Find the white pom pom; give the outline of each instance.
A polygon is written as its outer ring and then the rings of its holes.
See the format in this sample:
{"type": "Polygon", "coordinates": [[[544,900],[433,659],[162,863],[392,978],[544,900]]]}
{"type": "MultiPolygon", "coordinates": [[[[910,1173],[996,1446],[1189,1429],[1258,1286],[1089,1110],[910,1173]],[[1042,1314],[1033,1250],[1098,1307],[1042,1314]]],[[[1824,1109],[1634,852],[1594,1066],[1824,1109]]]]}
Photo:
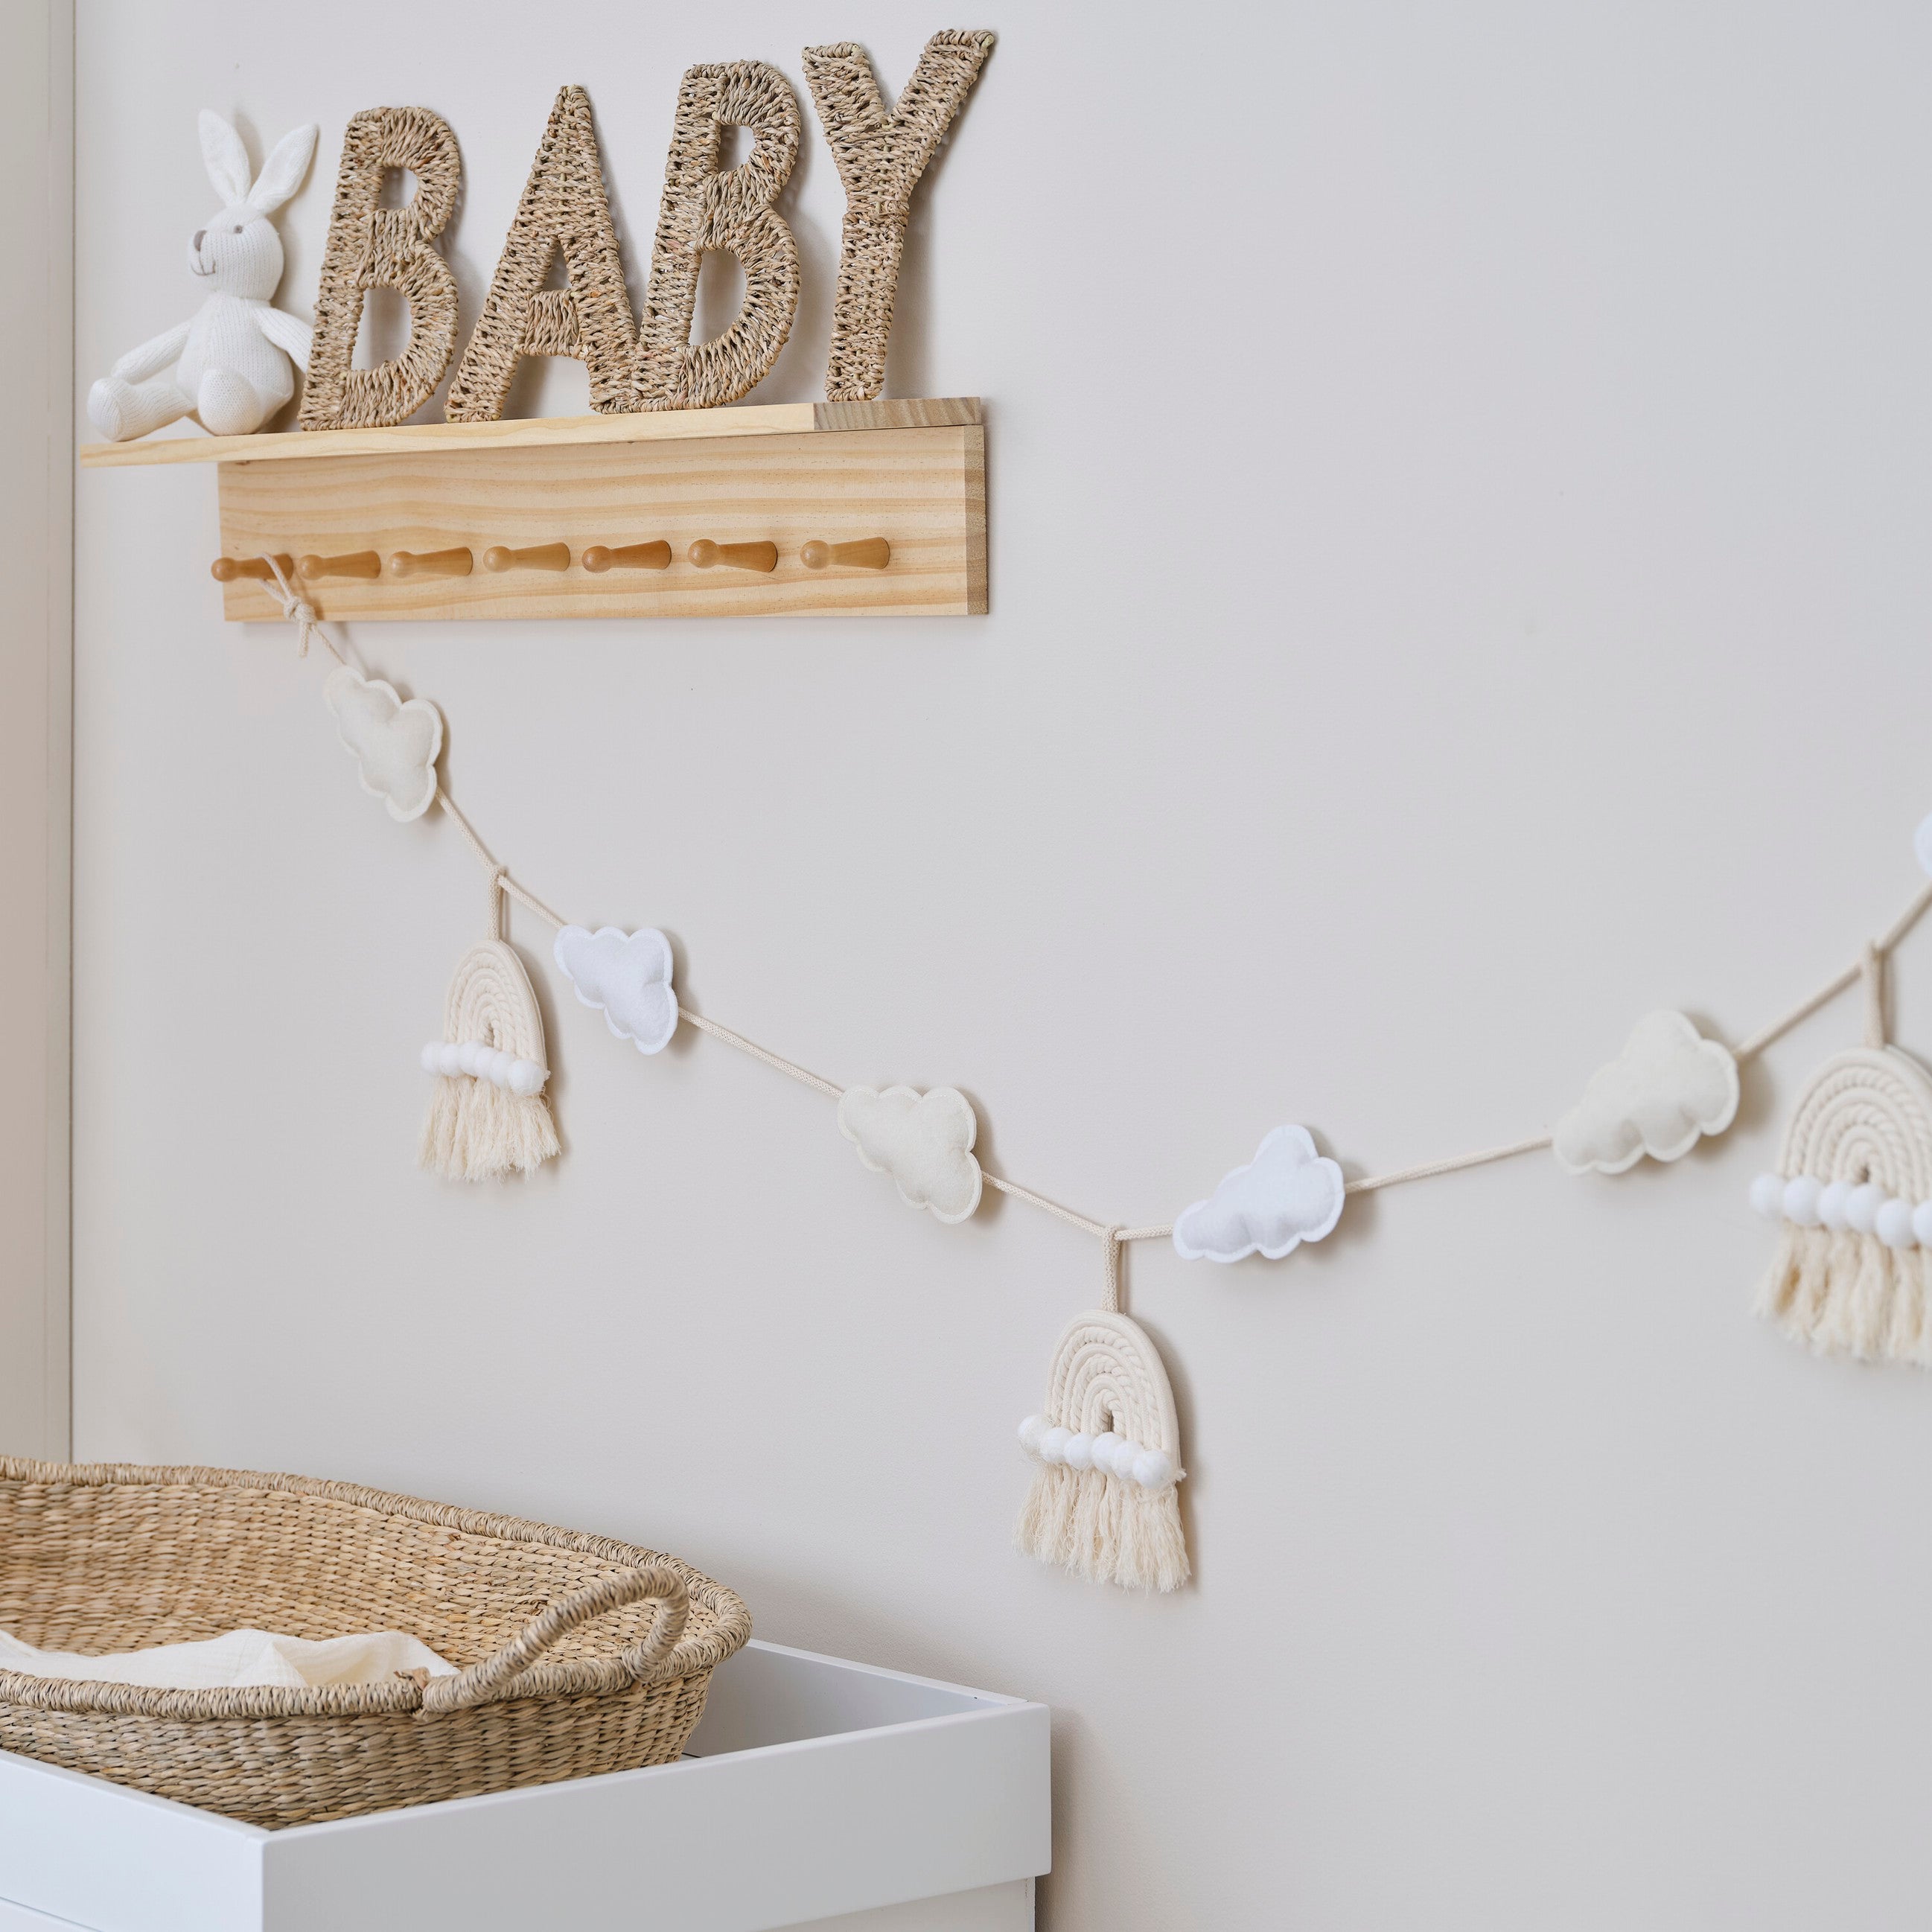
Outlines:
{"type": "Polygon", "coordinates": [[[1761,1215],[1773,1220],[1782,1218],[1784,1183],[1781,1177],[1772,1172],[1760,1174],[1752,1184],[1749,1198],[1753,1208],[1761,1215]]]}
{"type": "Polygon", "coordinates": [[[1062,1426],[1057,1426],[1049,1429],[1040,1440],[1039,1452],[1043,1460],[1050,1464],[1058,1465],[1064,1462],[1066,1446],[1071,1439],[1073,1432],[1062,1426]]]}
{"type": "Polygon", "coordinates": [[[1090,1455],[1093,1466],[1108,1474],[1117,1474],[1115,1464],[1117,1454],[1122,1439],[1112,1430],[1097,1434],[1093,1439],[1090,1455]]]}
{"type": "Polygon", "coordinates": [[[1876,1184],[1868,1182],[1853,1189],[1847,1202],[1846,1216],[1848,1227],[1858,1232],[1870,1234],[1875,1231],[1877,1214],[1887,1197],[1885,1190],[1876,1184]]]}
{"type": "Polygon", "coordinates": [[[529,1096],[540,1092],[547,1079],[547,1070],[539,1064],[529,1060],[518,1059],[512,1063],[509,1070],[508,1083],[512,1091],[520,1096],[529,1096]]]}
{"type": "Polygon", "coordinates": [[[1822,1189],[1816,1178],[1808,1175],[1798,1175],[1786,1182],[1783,1200],[1786,1216],[1799,1226],[1809,1227],[1819,1225],[1818,1205],[1822,1189]]]}
{"type": "Polygon", "coordinates": [[[480,1055],[484,1050],[480,1043],[472,1041],[465,1041],[459,1044],[458,1050],[458,1063],[462,1072],[473,1077],[478,1075],[480,1065],[480,1055]]]}
{"type": "Polygon", "coordinates": [[[1842,1230],[1847,1226],[1846,1209],[1852,1189],[1850,1184],[1840,1180],[1827,1184],[1819,1195],[1818,1212],[1821,1223],[1829,1229],[1842,1230]]]}
{"type": "Polygon", "coordinates": [[[511,1058],[500,1050],[488,1046],[479,1046],[477,1058],[480,1076],[500,1087],[506,1084],[511,1058]]]}
{"type": "Polygon", "coordinates": [[[1932,1247],[1932,1202],[1919,1203],[1913,1210],[1912,1225],[1915,1238],[1921,1246],[1932,1247]]]}
{"type": "Polygon", "coordinates": [[[420,1057],[420,1064],[425,1072],[434,1074],[440,1070],[441,1042],[433,1042],[424,1046],[420,1057]]]}
{"type": "Polygon", "coordinates": [[[444,1076],[454,1077],[462,1072],[460,1047],[456,1044],[446,1042],[439,1048],[439,1070],[444,1076]]]}
{"type": "Polygon", "coordinates": [[[1912,1204],[1901,1199],[1888,1198],[1878,1210],[1874,1229],[1881,1241],[1889,1248],[1904,1250],[1915,1245],[1912,1204]]]}
{"type": "Polygon", "coordinates": [[[1160,1450],[1146,1450],[1136,1455],[1131,1469],[1133,1480],[1144,1489],[1155,1490],[1165,1486],[1174,1478],[1174,1466],[1172,1457],[1160,1450]]]}
{"type": "Polygon", "coordinates": [[[1048,1426],[1044,1416],[1032,1414],[1023,1420],[1018,1426],[1018,1435],[1022,1446],[1029,1454],[1039,1455],[1041,1439],[1047,1432],[1048,1426]]]}
{"type": "Polygon", "coordinates": [[[1084,1432],[1072,1434],[1064,1446],[1063,1454],[1066,1466],[1078,1470],[1084,1470],[1092,1467],[1092,1435],[1084,1432]]]}

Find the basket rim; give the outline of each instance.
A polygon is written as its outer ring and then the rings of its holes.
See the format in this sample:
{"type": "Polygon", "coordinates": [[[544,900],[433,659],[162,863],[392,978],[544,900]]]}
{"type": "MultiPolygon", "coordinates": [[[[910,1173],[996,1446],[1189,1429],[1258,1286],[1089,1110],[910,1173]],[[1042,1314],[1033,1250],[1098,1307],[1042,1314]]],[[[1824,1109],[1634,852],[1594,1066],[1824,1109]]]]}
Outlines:
{"type": "MultiPolygon", "coordinates": [[[[616,1656],[533,1664],[490,1702],[536,1702],[557,1697],[616,1694],[706,1673],[740,1648],[752,1634],[749,1610],[737,1594],[675,1556],[527,1519],[478,1510],[330,1479],[203,1466],[60,1462],[0,1456],[0,1484],[41,1488],[136,1487],[278,1492],[367,1510],[502,1541],[563,1550],[599,1558],[622,1570],[658,1564],[676,1573],[694,1604],[704,1606],[715,1620],[710,1630],[685,1636],[644,1678],[635,1676],[616,1656]]],[[[463,1714],[424,1708],[424,1687],[411,1679],[373,1684],[303,1687],[256,1686],[197,1690],[157,1688],[49,1677],[0,1670],[0,1706],[194,1720],[414,1714],[427,1721],[463,1714]]]]}

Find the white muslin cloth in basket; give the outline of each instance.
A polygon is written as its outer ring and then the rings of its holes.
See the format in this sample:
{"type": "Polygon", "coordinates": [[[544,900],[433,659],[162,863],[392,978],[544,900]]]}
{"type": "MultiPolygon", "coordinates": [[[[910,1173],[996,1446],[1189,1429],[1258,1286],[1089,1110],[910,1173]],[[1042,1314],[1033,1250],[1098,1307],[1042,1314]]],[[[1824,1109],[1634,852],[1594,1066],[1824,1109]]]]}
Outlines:
{"type": "Polygon", "coordinates": [[[244,1628],[203,1640],[162,1646],[124,1653],[94,1655],[38,1650],[0,1630],[0,1668],[41,1676],[166,1688],[201,1689],[266,1686],[297,1688],[366,1684],[386,1681],[396,1673],[425,1670],[431,1677],[454,1675],[457,1669],[416,1636],[394,1630],[350,1634],[326,1640],[308,1640],[244,1628]]]}

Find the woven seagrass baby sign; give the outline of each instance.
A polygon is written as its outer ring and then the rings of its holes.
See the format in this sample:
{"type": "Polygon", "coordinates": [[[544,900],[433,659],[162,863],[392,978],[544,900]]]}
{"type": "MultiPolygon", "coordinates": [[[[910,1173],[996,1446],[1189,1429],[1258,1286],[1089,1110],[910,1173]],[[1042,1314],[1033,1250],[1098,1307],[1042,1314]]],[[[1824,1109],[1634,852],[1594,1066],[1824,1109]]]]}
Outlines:
{"type": "MultiPolygon", "coordinates": [[[[743,398],[769,373],[787,341],[800,300],[800,251],[778,202],[790,181],[803,134],[796,94],[783,73],[764,62],[694,65],[681,79],[641,314],[634,316],[588,94],[572,85],[558,94],[483,304],[449,386],[446,414],[451,422],[494,421],[502,416],[518,361],[527,356],[568,356],[586,364],[594,412],[716,407],[743,398]],[[740,314],[723,332],[700,344],[691,341],[702,256],[715,250],[735,256],[746,280],[740,314]],[[750,136],[749,154],[734,166],[723,165],[727,131],[735,128],[750,136]]],[[[427,403],[450,364],[458,334],[454,278],[435,246],[461,185],[461,157],[448,124],[424,108],[380,108],[356,115],[345,136],[322,270],[301,424],[304,430],[397,425],[427,403]],[[401,355],[370,370],[350,368],[366,292],[377,286],[398,290],[410,303],[410,339],[401,355]],[[400,209],[380,206],[386,176],[413,170],[421,188],[400,209]]],[[[830,400],[870,400],[881,394],[900,263],[914,191],[976,78],[995,38],[990,32],[947,30],[934,34],[890,113],[864,50],[851,42],[804,50],[805,71],[846,196],[825,392],[830,400]]]]}

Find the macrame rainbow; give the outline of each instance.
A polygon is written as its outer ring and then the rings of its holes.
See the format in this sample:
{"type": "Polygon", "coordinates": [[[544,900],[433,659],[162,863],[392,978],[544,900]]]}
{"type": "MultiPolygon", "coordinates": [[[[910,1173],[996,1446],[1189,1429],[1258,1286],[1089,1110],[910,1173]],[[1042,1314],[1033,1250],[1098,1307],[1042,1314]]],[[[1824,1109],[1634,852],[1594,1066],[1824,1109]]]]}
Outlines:
{"type": "Polygon", "coordinates": [[[494,938],[477,943],[463,956],[452,978],[446,1002],[443,1040],[424,1047],[422,1064],[438,1077],[419,1151],[420,1165],[448,1178],[482,1179],[520,1171],[527,1174],[560,1150],[554,1127],[542,1088],[548,1078],[542,1020],[531,983],[518,955],[506,941],[494,938]]]}
{"type": "Polygon", "coordinates": [[[1119,1312],[1097,1310],[1077,1316],[1063,1334],[1052,1360],[1045,1412],[1022,1423],[1020,1442],[1040,1464],[1022,1511],[1016,1538],[1023,1552],[1094,1580],[1168,1592],[1180,1588],[1190,1573],[1178,1503],[1179,1426],[1169,1380],[1150,1337],[1135,1322],[1119,1312]]]}
{"type": "Polygon", "coordinates": [[[1755,1207],[1783,1222],[1775,1256],[1760,1291],[1758,1311],[1820,1354],[1900,1360],[1932,1368],[1932,1075],[1909,1055],[1890,1046],[1871,1046],[1840,1053],[1819,1070],[1801,1098],[1786,1132],[1780,1174],[1760,1176],[1751,1190],[1755,1207]]]}

